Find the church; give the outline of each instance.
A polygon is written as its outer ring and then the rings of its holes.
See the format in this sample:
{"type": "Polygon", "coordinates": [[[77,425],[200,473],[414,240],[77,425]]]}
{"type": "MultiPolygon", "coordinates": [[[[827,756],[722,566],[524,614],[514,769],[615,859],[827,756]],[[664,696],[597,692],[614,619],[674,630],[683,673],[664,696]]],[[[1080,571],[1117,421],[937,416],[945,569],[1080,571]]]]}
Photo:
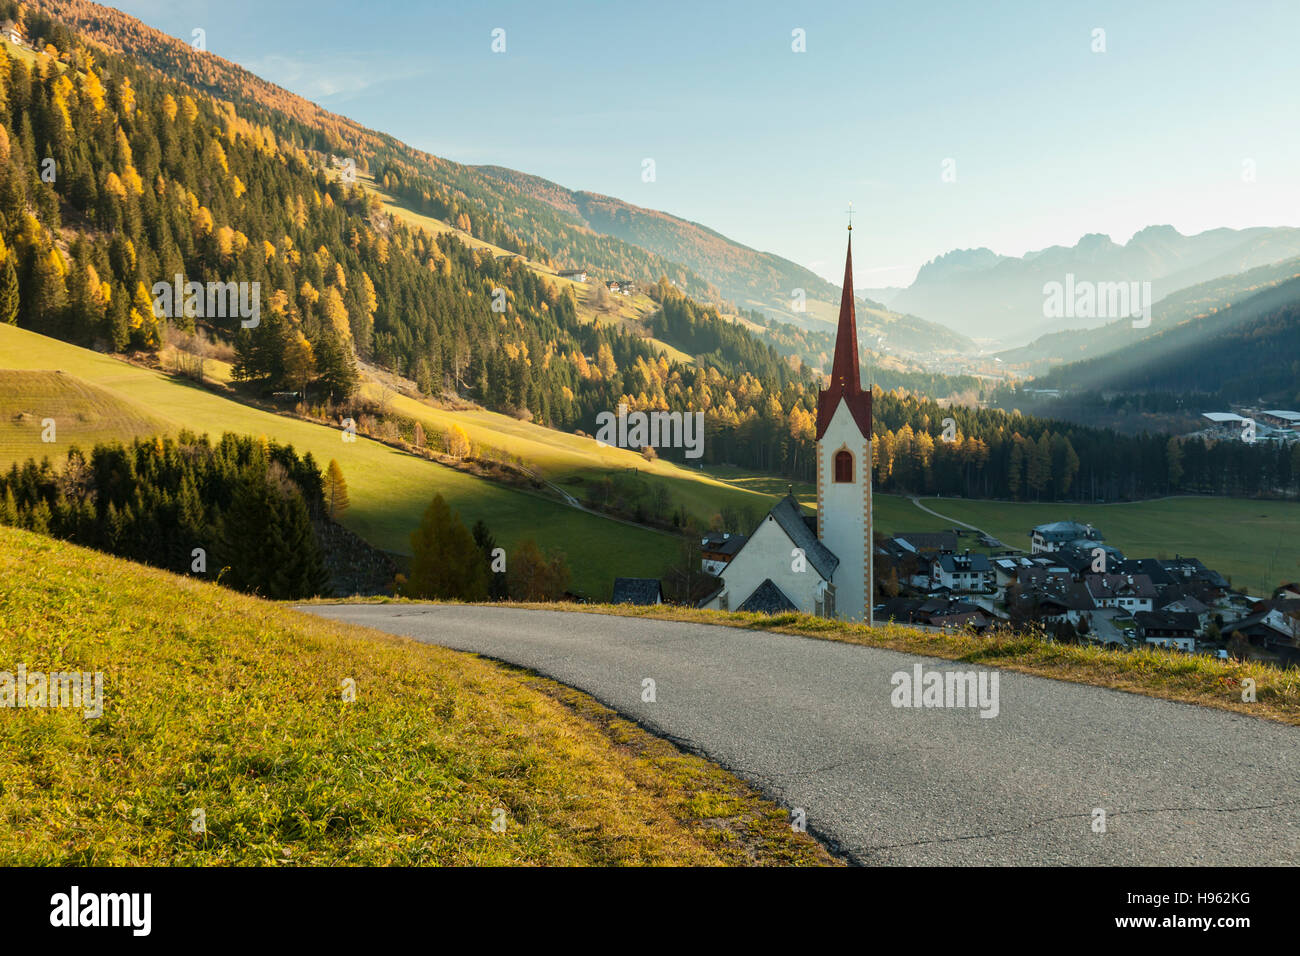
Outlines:
{"type": "Polygon", "coordinates": [[[872,394],[861,387],[853,289],[851,226],[833,362],[829,382],[819,395],[816,424],[817,517],[805,516],[793,495],[786,495],[760,522],[720,574],[721,585],[698,605],[704,608],[775,613],[794,611],[843,620],[872,623],[872,394]]]}

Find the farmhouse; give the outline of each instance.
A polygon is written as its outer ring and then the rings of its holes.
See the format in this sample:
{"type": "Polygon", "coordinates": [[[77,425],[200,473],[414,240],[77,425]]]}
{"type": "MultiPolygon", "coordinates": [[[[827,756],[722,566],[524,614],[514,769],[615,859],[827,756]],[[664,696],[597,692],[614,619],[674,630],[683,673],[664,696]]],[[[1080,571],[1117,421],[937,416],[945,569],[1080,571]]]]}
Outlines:
{"type": "Polygon", "coordinates": [[[995,573],[987,556],[980,553],[972,554],[968,551],[961,555],[953,554],[943,554],[935,557],[931,566],[931,581],[935,587],[944,587],[954,592],[994,591],[995,587],[995,573]]]}
{"type": "Polygon", "coordinates": [[[850,621],[872,621],[872,602],[871,392],[861,387],[850,244],[846,256],[845,272],[834,357],[828,383],[819,395],[816,421],[818,510],[816,518],[805,517],[794,495],[786,495],[751,532],[720,573],[721,584],[698,606],[717,609],[741,608],[769,613],[792,610],[850,621]]]}
{"type": "Polygon", "coordinates": [[[27,46],[27,40],[23,28],[12,20],[5,20],[0,26],[0,34],[10,42],[16,45],[23,46],[27,46]]]}
{"type": "Polygon", "coordinates": [[[1157,611],[1139,611],[1134,616],[1138,638],[1146,643],[1161,647],[1178,649],[1189,653],[1194,651],[1196,637],[1199,631],[1199,622],[1196,615],[1188,613],[1157,611]]]}
{"type": "Polygon", "coordinates": [[[1091,526],[1072,521],[1059,521],[1037,526],[1030,532],[1031,540],[1031,554],[1037,554],[1054,552],[1064,545],[1071,544],[1082,547],[1088,546],[1092,542],[1102,542],[1103,536],[1091,526]]]}

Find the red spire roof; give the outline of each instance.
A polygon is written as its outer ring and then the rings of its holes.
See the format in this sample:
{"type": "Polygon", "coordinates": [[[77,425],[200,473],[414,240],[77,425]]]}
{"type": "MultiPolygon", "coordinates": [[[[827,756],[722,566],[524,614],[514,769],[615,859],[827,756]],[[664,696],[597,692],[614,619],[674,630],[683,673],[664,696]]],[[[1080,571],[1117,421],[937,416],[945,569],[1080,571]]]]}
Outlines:
{"type": "Polygon", "coordinates": [[[847,402],[848,407],[864,437],[871,438],[871,393],[861,389],[852,274],[851,241],[850,237],[847,254],[834,358],[828,387],[819,392],[816,437],[821,440],[842,398],[847,402]]]}

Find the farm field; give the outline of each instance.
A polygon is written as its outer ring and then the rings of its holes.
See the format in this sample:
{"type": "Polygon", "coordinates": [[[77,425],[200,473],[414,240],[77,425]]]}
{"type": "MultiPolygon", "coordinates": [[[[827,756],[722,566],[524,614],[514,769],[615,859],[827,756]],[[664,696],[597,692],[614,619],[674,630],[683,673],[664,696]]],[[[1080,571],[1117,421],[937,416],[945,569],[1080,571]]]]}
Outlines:
{"type": "Polygon", "coordinates": [[[1300,579],[1300,503],[1258,500],[1192,497],[1176,497],[1139,502],[1092,505],[1020,503],[944,498],[922,498],[922,503],[935,511],[976,526],[994,535],[1007,545],[1029,550],[1029,531],[1038,524],[1059,520],[1073,520],[1093,524],[1105,537],[1106,542],[1135,557],[1174,557],[1177,553],[1195,557],[1232,580],[1233,585],[1256,595],[1269,593],[1279,584],[1300,579]]]}
{"type": "MultiPolygon", "coordinates": [[[[468,525],[481,517],[504,547],[530,535],[544,548],[558,548],[567,554],[574,589],[601,598],[607,597],[616,575],[657,576],[678,554],[677,540],[668,535],[636,528],[572,509],[553,499],[507,488],[392,449],[359,436],[355,442],[344,443],[338,430],[242,405],[178,379],[9,325],[0,325],[0,367],[30,371],[62,370],[64,378],[78,379],[58,401],[69,402],[73,393],[90,393],[102,402],[110,402],[124,421],[132,408],[139,419],[171,426],[172,433],[184,428],[218,437],[224,431],[261,435],[313,454],[322,468],[336,458],[348,482],[352,504],[343,523],[375,546],[400,554],[410,554],[409,535],[434,494],[440,492],[468,525]]],[[[61,457],[72,444],[88,448],[105,437],[100,423],[43,414],[37,408],[31,421],[6,426],[3,465],[29,457],[61,457]],[[58,443],[51,445],[40,441],[40,418],[56,417],[58,443]]],[[[0,409],[29,401],[0,396],[0,409]]]]}

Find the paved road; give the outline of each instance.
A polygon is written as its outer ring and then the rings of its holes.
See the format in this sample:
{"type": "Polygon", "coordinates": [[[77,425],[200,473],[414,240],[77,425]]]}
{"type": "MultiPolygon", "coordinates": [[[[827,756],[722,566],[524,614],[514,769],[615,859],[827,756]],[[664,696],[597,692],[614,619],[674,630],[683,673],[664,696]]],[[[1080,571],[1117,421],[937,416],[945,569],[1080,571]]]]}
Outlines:
{"type": "Polygon", "coordinates": [[[302,610],[522,665],[587,692],[609,706],[741,775],[787,807],[804,809],[810,830],[856,864],[1300,864],[1300,729],[1248,717],[1008,672],[999,672],[999,714],[990,719],[969,708],[897,708],[891,705],[892,675],[921,663],[926,669],[965,670],[950,662],[839,643],[711,626],[550,611],[426,605],[335,605],[302,610]],[[1105,833],[1093,832],[1094,807],[1106,810],[1105,833]],[[643,680],[655,680],[655,703],[642,702],[643,680]]]}

